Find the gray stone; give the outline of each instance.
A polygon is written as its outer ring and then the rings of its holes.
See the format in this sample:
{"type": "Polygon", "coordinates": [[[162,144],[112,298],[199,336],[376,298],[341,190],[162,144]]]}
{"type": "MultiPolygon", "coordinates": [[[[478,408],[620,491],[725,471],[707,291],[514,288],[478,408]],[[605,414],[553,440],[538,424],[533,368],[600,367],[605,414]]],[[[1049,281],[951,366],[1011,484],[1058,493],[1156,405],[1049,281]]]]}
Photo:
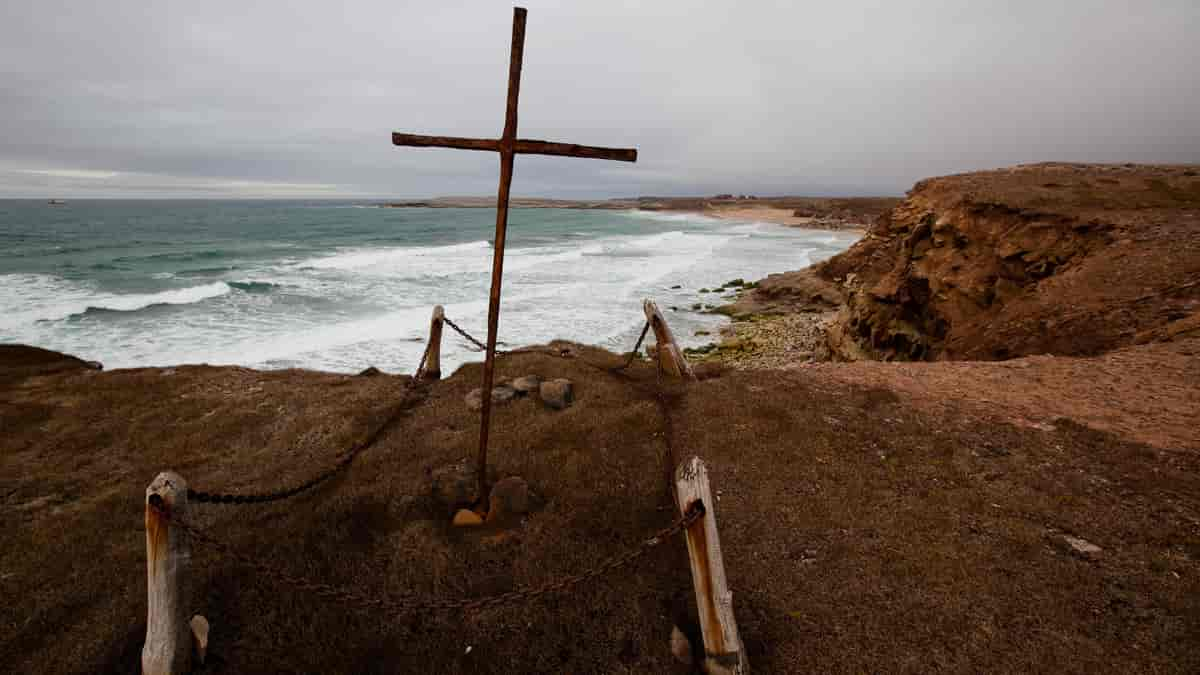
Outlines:
{"type": "MultiPolygon", "coordinates": [[[[453,463],[425,470],[430,486],[430,496],[437,502],[444,506],[452,512],[459,508],[475,503],[478,477],[475,463],[464,459],[453,463]]],[[[489,467],[488,475],[490,481],[495,476],[495,468],[489,467]]]]}
{"type": "Polygon", "coordinates": [[[536,392],[538,391],[542,380],[539,376],[530,374],[519,378],[513,381],[512,386],[519,395],[524,395],[536,392]]]}
{"type": "Polygon", "coordinates": [[[497,482],[491,489],[488,516],[488,522],[500,519],[508,515],[520,515],[529,512],[529,494],[527,482],[516,476],[511,476],[497,482]]]}
{"type": "Polygon", "coordinates": [[[493,403],[504,403],[512,400],[517,394],[516,390],[509,384],[504,384],[493,388],[492,393],[492,399],[493,403]]]}
{"type": "Polygon", "coordinates": [[[540,397],[545,404],[552,408],[561,410],[566,408],[572,404],[573,400],[573,386],[571,380],[559,378],[541,383],[539,391],[540,397]]]}
{"type": "MultiPolygon", "coordinates": [[[[516,390],[511,386],[506,384],[498,386],[492,388],[492,403],[504,403],[512,400],[517,394],[516,390]]],[[[468,408],[472,410],[480,410],[482,404],[481,389],[477,387],[467,394],[464,400],[468,408]]]]}

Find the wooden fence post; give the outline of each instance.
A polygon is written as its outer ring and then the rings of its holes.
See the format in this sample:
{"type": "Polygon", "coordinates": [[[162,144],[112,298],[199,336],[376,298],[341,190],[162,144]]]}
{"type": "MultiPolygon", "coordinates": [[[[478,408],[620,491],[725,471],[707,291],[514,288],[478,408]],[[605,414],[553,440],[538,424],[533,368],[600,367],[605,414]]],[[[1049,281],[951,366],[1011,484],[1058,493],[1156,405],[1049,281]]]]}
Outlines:
{"type": "Polygon", "coordinates": [[[444,313],[442,305],[436,305],[433,310],[431,319],[427,359],[423,379],[430,381],[439,380],[441,376],[440,365],[440,352],[444,313]]]}
{"type": "Polygon", "coordinates": [[[657,344],[657,356],[664,371],[669,375],[687,380],[696,380],[690,365],[684,356],[662,314],[652,300],[646,299],[644,303],[644,313],[654,332],[657,344]]]}
{"type": "Polygon", "coordinates": [[[144,675],[174,674],[185,673],[190,670],[193,645],[186,605],[190,600],[191,543],[186,534],[157,511],[161,508],[174,518],[187,515],[187,482],[175,472],[162,472],[146,489],[145,517],[147,560],[148,611],[146,639],[142,654],[142,671],[144,675]]]}
{"type": "Polygon", "coordinates": [[[700,458],[694,456],[678,465],[675,476],[676,493],[681,514],[686,512],[694,501],[701,501],[706,509],[705,516],[690,525],[685,532],[705,652],[705,672],[712,674],[730,674],[743,675],[750,672],[744,648],[738,633],[732,605],[732,592],[728,589],[715,518],[715,501],[710,488],[706,466],[700,458]]]}

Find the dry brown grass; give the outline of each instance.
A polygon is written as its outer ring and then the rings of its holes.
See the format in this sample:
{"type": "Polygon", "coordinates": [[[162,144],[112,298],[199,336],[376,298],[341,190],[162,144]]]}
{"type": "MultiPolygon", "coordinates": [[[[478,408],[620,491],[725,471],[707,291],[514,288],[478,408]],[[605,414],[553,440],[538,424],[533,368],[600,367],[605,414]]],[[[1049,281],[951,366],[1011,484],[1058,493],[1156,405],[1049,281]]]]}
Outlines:
{"type": "MultiPolygon", "coordinates": [[[[676,423],[678,449],[706,459],[721,500],[716,506],[736,612],[756,672],[968,671],[1195,672],[1200,666],[1200,464],[1196,448],[1159,448],[1133,443],[1064,419],[1050,432],[1014,424],[954,401],[935,413],[893,390],[850,384],[822,370],[717,374],[679,393],[676,423]],[[1075,556],[1059,543],[1066,532],[1104,547],[1093,560],[1075,556]]],[[[158,470],[173,468],[203,490],[251,490],[285,484],[328,466],[339,450],[396,412],[406,377],[365,378],[295,371],[264,373],[237,368],[188,367],[98,373],[79,369],[0,382],[0,596],[0,663],[15,672],[135,672],[145,620],[142,502],[144,488],[158,470]]],[[[497,409],[493,458],[498,473],[524,475],[537,493],[534,511],[505,538],[451,529],[443,509],[428,497],[426,470],[472,455],[478,421],[462,400],[479,379],[475,364],[432,386],[343,477],[305,496],[269,506],[197,506],[194,518],[212,533],[290,572],[383,594],[459,597],[498,592],[579,571],[669,522],[674,515],[663,480],[664,453],[650,367],[638,364],[629,379],[599,373],[576,360],[529,352],[501,360],[498,374],[572,378],[577,404],[559,413],[526,398],[497,409]]],[[[563,597],[466,617],[372,615],[306,596],[200,549],[196,553],[193,606],[213,622],[209,672],[672,672],[666,638],[692,594],[682,542],[671,542],[636,565],[563,597]]],[[[586,359],[616,361],[615,356],[584,348],[586,359]]]]}

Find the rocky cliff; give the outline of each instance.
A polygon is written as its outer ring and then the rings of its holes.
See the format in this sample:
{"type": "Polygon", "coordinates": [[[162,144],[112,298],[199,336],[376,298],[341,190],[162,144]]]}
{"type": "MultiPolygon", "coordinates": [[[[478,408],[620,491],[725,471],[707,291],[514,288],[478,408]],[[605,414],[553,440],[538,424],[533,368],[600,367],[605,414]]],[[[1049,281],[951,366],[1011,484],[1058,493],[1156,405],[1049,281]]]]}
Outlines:
{"type": "Polygon", "coordinates": [[[813,275],[842,286],[847,299],[828,328],[829,346],[835,358],[897,360],[1002,359],[1031,354],[1092,355],[1130,344],[1164,339],[1200,330],[1200,178],[1195,167],[1041,164],[931,179],[917,183],[904,202],[879,218],[863,239],[846,252],[813,269],[813,275]]]}

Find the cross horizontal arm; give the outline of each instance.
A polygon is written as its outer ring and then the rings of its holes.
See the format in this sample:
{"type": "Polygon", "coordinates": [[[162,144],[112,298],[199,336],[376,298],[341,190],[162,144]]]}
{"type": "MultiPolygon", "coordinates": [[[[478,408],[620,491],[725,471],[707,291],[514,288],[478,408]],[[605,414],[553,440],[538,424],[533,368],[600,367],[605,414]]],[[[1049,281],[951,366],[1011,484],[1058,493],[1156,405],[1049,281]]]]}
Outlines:
{"type": "Polygon", "coordinates": [[[601,159],[631,162],[637,162],[637,150],[632,148],[609,148],[533,140],[517,139],[513,148],[519,154],[536,154],[601,159]]]}
{"type": "Polygon", "coordinates": [[[439,147],[486,151],[500,151],[499,141],[494,139],[484,139],[418,135],[393,132],[392,137],[393,144],[399,146],[434,147],[439,147]]]}
{"type": "MultiPolygon", "coordinates": [[[[637,158],[637,150],[632,148],[610,148],[535,140],[519,139],[514,142],[513,149],[517,154],[536,154],[636,162],[637,158]]],[[[420,135],[395,132],[391,135],[393,144],[399,146],[436,147],[499,152],[501,148],[501,140],[420,135]]]]}

